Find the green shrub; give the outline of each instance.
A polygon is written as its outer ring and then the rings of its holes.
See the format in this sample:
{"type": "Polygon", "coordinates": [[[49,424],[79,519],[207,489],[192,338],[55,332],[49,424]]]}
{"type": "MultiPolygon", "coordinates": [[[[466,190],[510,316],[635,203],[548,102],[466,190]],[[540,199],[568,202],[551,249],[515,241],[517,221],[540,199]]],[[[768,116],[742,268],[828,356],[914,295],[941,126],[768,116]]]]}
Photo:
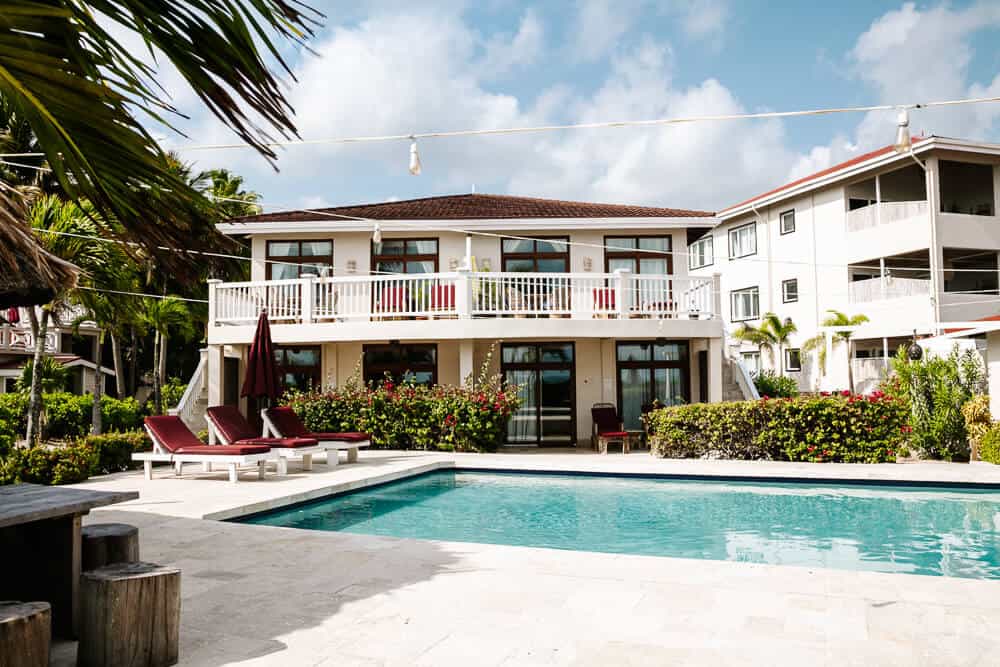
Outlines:
{"type": "Polygon", "coordinates": [[[764,459],[794,461],[871,463],[893,461],[905,441],[909,430],[905,405],[896,399],[875,391],[871,396],[840,395],[678,406],[653,411],[645,416],[652,453],[661,457],[691,458],[764,459]]]}
{"type": "MultiPolygon", "coordinates": [[[[140,429],[142,425],[141,407],[135,398],[129,397],[118,399],[103,393],[101,398],[102,420],[103,432],[125,432],[140,429]]],[[[88,430],[92,419],[88,416],[88,430]]],[[[92,401],[90,405],[92,410],[92,401]]]]}
{"type": "Polygon", "coordinates": [[[161,387],[162,402],[165,410],[173,408],[177,406],[187,388],[187,384],[181,382],[180,378],[172,377],[161,387]]]}
{"type": "Polygon", "coordinates": [[[983,438],[993,425],[990,412],[990,400],[988,395],[976,395],[969,400],[960,408],[965,423],[966,431],[970,447],[970,455],[973,460],[977,459],[983,438]]]}
{"type": "Polygon", "coordinates": [[[980,460],[995,464],[1000,464],[1000,424],[993,424],[986,432],[983,436],[979,444],[979,448],[980,460]]]}
{"type": "Polygon", "coordinates": [[[896,375],[884,384],[884,391],[903,400],[911,412],[910,421],[913,427],[912,444],[922,457],[947,460],[969,460],[970,450],[967,430],[961,407],[973,396],[984,393],[985,375],[981,359],[977,353],[969,350],[960,354],[956,345],[947,357],[927,356],[919,361],[908,360],[905,348],[901,348],[893,362],[896,375]]]}
{"type": "Polygon", "coordinates": [[[366,387],[354,381],[335,391],[292,395],[287,400],[311,431],[362,431],[371,434],[373,447],[403,449],[440,449],[460,451],[495,451],[503,439],[508,419],[519,403],[514,389],[502,389],[498,377],[479,383],[480,390],[441,386],[428,387],[409,384],[398,386],[389,381],[377,386],[366,387]]]}
{"type": "Polygon", "coordinates": [[[0,463],[0,482],[5,484],[18,483],[32,483],[49,485],[70,484],[86,480],[95,464],[97,456],[93,449],[82,445],[68,445],[52,448],[42,446],[12,449],[0,463]]]}
{"type": "Polygon", "coordinates": [[[19,435],[24,433],[26,424],[27,404],[27,396],[20,393],[5,393],[0,395],[0,457],[4,456],[7,451],[14,445],[19,435]]]}
{"type": "Polygon", "coordinates": [[[760,397],[779,398],[790,398],[799,395],[798,383],[792,378],[780,375],[771,370],[762,370],[753,374],[752,379],[760,397]]]}
{"type": "Polygon", "coordinates": [[[90,395],[77,395],[66,392],[47,393],[43,397],[43,402],[45,414],[45,435],[49,438],[68,438],[84,436],[89,430],[91,422],[92,399],[90,395]]]}
{"type": "MultiPolygon", "coordinates": [[[[43,356],[41,360],[42,376],[42,393],[52,393],[65,391],[68,385],[70,376],[70,370],[51,356],[43,356]]],[[[16,389],[20,392],[28,393],[32,382],[33,370],[33,359],[29,359],[23,368],[21,376],[15,383],[16,389]]]]}
{"type": "Polygon", "coordinates": [[[88,435],[77,443],[94,451],[95,459],[90,474],[97,475],[123,471],[138,467],[131,459],[132,452],[151,451],[152,444],[147,434],[141,430],[124,432],[115,432],[99,435],[88,435]]]}

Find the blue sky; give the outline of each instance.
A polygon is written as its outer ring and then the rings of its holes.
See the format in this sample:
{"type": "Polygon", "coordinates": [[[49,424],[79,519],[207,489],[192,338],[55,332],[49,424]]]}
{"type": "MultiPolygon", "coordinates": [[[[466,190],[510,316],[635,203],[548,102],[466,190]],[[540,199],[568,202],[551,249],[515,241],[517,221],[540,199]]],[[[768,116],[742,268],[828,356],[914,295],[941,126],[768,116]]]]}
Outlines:
{"type": "MultiPolygon", "coordinates": [[[[286,50],[299,81],[289,89],[303,139],[461,129],[904,102],[1000,93],[1000,3],[782,2],[597,0],[533,3],[510,0],[416,2],[393,0],[345,3],[312,1],[328,18],[311,43],[316,55],[286,50]]],[[[425,140],[420,145],[425,171],[419,178],[407,175],[407,144],[290,148],[282,152],[276,172],[251,151],[181,152],[201,168],[224,166],[243,174],[268,203],[285,206],[319,206],[476,191],[717,210],[748,195],[890,141],[895,127],[892,114],[857,114],[822,118],[693,125],[682,127],[567,132],[532,136],[425,140]]],[[[915,131],[1000,141],[1000,104],[979,108],[914,114],[911,124],[915,131]]],[[[231,136],[204,114],[174,72],[163,69],[161,79],[191,120],[181,124],[194,143],[231,142],[231,136]]],[[[184,138],[168,137],[167,146],[182,147],[184,138]]]]}

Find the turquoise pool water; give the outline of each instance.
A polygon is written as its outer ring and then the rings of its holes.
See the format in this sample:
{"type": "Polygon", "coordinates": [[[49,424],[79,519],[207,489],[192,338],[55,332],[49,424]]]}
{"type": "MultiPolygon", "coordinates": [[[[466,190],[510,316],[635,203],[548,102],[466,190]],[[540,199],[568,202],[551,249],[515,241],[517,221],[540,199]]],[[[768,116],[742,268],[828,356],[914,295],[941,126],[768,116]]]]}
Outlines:
{"type": "Polygon", "coordinates": [[[561,549],[838,568],[974,578],[1000,578],[1000,493],[990,491],[893,486],[837,486],[788,483],[713,482],[619,477],[442,471],[241,520],[245,523],[401,537],[556,548],[561,549]]]}

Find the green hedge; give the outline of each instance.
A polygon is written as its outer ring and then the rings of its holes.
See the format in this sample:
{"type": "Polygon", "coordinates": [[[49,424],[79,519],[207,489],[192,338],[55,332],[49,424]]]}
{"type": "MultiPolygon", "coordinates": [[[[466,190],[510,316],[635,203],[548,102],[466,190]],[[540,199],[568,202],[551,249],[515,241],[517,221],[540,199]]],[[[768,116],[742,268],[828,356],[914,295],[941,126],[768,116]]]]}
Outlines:
{"type": "MultiPolygon", "coordinates": [[[[66,392],[43,394],[45,437],[57,439],[69,439],[86,435],[92,427],[93,395],[77,395],[66,392]]],[[[140,406],[134,398],[117,399],[103,394],[101,398],[103,432],[121,432],[133,430],[141,427],[142,416],[140,406]]],[[[4,449],[4,443],[8,437],[12,443],[15,436],[24,434],[27,420],[28,397],[21,393],[0,394],[0,454],[4,449]]]]}
{"type": "Polygon", "coordinates": [[[752,379],[760,397],[779,398],[793,397],[798,396],[799,392],[798,383],[792,378],[780,375],[771,370],[762,370],[752,375],[752,379]]]}
{"type": "Polygon", "coordinates": [[[982,437],[979,443],[979,450],[980,460],[995,464],[1000,464],[1000,424],[994,424],[982,437]]]}
{"type": "Polygon", "coordinates": [[[27,404],[27,396],[19,393],[5,393],[0,395],[0,458],[13,446],[18,436],[24,432],[26,424],[27,404]]]}
{"type": "Polygon", "coordinates": [[[387,382],[377,387],[367,387],[354,383],[332,392],[291,395],[287,400],[311,431],[362,431],[371,434],[373,447],[379,448],[470,451],[495,451],[503,439],[508,419],[519,403],[514,391],[506,392],[495,382],[488,382],[479,391],[445,386],[426,387],[407,384],[400,386],[387,382]]]}
{"type": "Polygon", "coordinates": [[[910,430],[907,421],[908,412],[903,402],[877,392],[869,396],[839,395],[679,406],[652,411],[646,418],[652,452],[660,457],[691,458],[759,459],[797,461],[870,463],[895,461],[897,452],[904,448],[910,430]]]}
{"type": "Polygon", "coordinates": [[[66,484],[84,481],[90,476],[123,471],[138,467],[130,460],[133,452],[151,450],[152,444],[145,432],[136,431],[87,436],[71,443],[56,447],[38,446],[31,448],[12,448],[0,460],[0,484],[6,484],[26,482],[42,484],[66,484]]]}

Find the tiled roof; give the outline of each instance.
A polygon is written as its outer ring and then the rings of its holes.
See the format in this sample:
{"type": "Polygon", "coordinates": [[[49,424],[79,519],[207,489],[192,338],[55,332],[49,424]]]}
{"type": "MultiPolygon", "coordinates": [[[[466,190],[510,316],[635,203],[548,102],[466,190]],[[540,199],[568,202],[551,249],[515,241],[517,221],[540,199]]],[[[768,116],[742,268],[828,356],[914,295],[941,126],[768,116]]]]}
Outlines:
{"type": "Polygon", "coordinates": [[[316,214],[300,210],[270,213],[236,218],[230,222],[268,222],[334,220],[338,216],[384,220],[440,220],[566,218],[586,218],[713,217],[713,212],[704,211],[628,205],[607,204],[488,194],[461,194],[379,203],[315,209],[316,214]]]}
{"type": "MultiPolygon", "coordinates": [[[[823,177],[863,162],[894,152],[894,147],[889,145],[853,158],[778,187],[723,209],[721,213],[731,210],[795,187],[823,177]]],[[[931,137],[914,137],[912,141],[915,144],[923,141],[931,137]]]]}

